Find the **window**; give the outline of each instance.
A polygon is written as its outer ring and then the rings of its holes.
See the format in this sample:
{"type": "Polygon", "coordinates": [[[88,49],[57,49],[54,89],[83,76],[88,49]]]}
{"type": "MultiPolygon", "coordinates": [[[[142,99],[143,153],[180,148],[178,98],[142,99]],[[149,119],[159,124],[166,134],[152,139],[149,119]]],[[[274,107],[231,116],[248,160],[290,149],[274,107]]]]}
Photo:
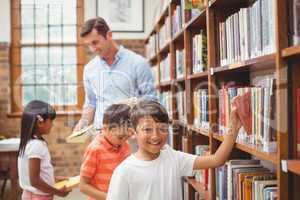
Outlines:
{"type": "Polygon", "coordinates": [[[79,39],[78,33],[83,21],[83,0],[13,0],[12,9],[12,52],[11,56],[12,92],[12,112],[18,112],[22,110],[23,106],[33,99],[37,99],[45,101],[53,105],[60,110],[76,110],[81,109],[83,101],[83,96],[82,77],[84,58],[84,51],[79,39]]]}

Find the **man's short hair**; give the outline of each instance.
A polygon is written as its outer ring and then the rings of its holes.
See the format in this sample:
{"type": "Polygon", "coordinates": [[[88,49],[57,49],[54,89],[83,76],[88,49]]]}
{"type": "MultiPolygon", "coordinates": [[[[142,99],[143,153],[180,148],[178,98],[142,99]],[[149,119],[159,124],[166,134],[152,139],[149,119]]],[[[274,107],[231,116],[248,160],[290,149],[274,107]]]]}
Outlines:
{"type": "Polygon", "coordinates": [[[124,126],[131,127],[130,114],[130,110],[131,110],[130,106],[129,106],[125,104],[113,104],[107,108],[104,113],[103,118],[103,124],[108,126],[109,128],[118,127],[124,126]]]}
{"type": "Polygon", "coordinates": [[[81,29],[80,35],[81,37],[85,37],[87,35],[95,28],[99,34],[106,38],[106,35],[107,33],[110,29],[106,22],[103,18],[99,17],[95,17],[97,18],[94,18],[87,20],[84,24],[81,29]]]}
{"type": "Polygon", "coordinates": [[[154,120],[155,121],[161,123],[169,123],[169,118],[168,114],[166,110],[159,102],[152,100],[140,100],[131,110],[131,121],[134,128],[136,129],[136,128],[138,124],[138,120],[141,118],[149,116],[153,118],[154,120]]]}

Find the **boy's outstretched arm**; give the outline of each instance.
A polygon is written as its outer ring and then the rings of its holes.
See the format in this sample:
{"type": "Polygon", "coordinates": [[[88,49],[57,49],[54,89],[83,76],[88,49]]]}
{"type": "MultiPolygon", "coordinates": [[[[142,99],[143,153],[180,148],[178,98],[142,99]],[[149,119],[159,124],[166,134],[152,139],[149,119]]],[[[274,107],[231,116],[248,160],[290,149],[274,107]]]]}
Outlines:
{"type": "Polygon", "coordinates": [[[240,128],[241,127],[241,123],[239,118],[236,112],[236,108],[233,108],[231,113],[230,116],[229,128],[227,134],[224,134],[224,140],[215,153],[216,154],[205,156],[198,156],[195,161],[194,164],[193,169],[201,169],[214,168],[220,166],[224,164],[228,158],[231,152],[237,136],[240,128]]]}
{"type": "Polygon", "coordinates": [[[90,184],[90,179],[82,176],[80,178],[80,182],[79,187],[81,192],[95,199],[100,200],[105,200],[106,198],[106,193],[101,191],[97,189],[91,185],[90,184]]]}

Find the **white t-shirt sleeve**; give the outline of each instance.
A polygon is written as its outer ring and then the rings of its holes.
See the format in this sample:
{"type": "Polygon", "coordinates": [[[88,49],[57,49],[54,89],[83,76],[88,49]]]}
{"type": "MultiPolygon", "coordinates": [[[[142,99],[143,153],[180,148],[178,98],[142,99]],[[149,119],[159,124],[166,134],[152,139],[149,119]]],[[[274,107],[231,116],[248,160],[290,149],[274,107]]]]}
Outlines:
{"type": "Polygon", "coordinates": [[[114,171],[111,179],[110,182],[106,200],[120,200],[120,199],[124,200],[128,200],[129,198],[129,187],[127,177],[125,171],[125,169],[121,167],[117,167],[114,171]]]}
{"type": "Polygon", "coordinates": [[[197,157],[197,155],[190,154],[179,151],[177,151],[173,150],[176,156],[180,172],[181,176],[192,176],[193,174],[193,167],[195,160],[197,157]]]}
{"type": "Polygon", "coordinates": [[[26,156],[29,158],[35,158],[44,159],[47,154],[47,147],[44,143],[43,141],[36,140],[32,140],[26,147],[26,156]]]}

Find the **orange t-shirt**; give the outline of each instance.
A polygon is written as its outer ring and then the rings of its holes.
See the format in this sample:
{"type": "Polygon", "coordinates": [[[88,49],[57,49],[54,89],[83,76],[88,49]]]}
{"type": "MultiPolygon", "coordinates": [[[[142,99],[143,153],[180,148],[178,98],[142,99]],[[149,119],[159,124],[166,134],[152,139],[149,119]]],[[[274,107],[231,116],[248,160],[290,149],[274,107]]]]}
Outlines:
{"type": "MultiPolygon", "coordinates": [[[[121,147],[115,147],[110,144],[103,136],[97,135],[96,137],[87,148],[85,153],[83,162],[81,166],[80,175],[81,176],[91,179],[91,185],[104,192],[107,192],[112,174],[114,170],[123,160],[129,156],[131,152],[130,147],[128,143],[124,143],[121,147]]],[[[88,198],[91,199],[93,198],[88,198]]]]}

